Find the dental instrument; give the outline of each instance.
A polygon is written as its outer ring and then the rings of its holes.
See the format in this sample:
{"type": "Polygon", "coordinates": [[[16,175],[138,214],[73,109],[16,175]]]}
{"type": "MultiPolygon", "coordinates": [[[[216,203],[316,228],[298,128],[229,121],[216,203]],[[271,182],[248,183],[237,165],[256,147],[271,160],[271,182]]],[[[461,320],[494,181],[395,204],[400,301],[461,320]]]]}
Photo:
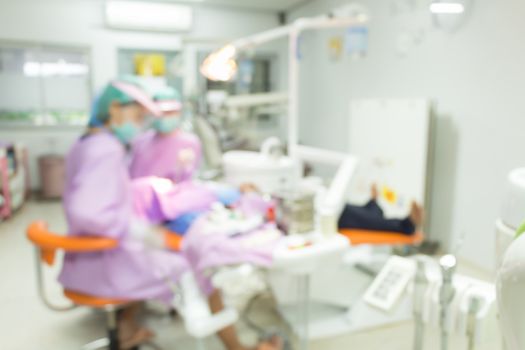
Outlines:
{"type": "Polygon", "coordinates": [[[477,314],[481,308],[482,302],[481,298],[475,296],[470,299],[469,307],[467,328],[468,346],[468,350],[474,350],[476,342],[476,336],[477,314]]]}
{"type": "Polygon", "coordinates": [[[413,310],[415,326],[414,331],[414,341],[413,350],[423,350],[424,332],[425,328],[423,320],[423,305],[425,297],[425,293],[428,287],[429,282],[426,273],[426,266],[424,261],[418,258],[416,273],[414,283],[414,287],[413,310]]]}
{"type": "Polygon", "coordinates": [[[442,283],[439,294],[440,310],[441,345],[441,350],[447,350],[449,343],[449,323],[450,311],[449,309],[455,295],[455,289],[453,283],[453,279],[457,265],[457,261],[455,256],[449,254],[442,257],[439,262],[440,268],[441,269],[442,283]]]}

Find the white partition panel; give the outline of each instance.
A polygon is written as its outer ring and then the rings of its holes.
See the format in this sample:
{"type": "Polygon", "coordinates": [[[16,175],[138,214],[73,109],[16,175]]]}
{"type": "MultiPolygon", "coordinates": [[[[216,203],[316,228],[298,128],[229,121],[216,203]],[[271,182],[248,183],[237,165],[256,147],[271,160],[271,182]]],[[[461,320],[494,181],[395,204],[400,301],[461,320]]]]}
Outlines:
{"type": "Polygon", "coordinates": [[[380,191],[380,201],[388,216],[406,215],[410,203],[413,199],[425,205],[428,182],[428,166],[430,138],[430,104],[428,100],[422,99],[363,99],[351,101],[350,105],[348,149],[350,154],[358,156],[362,162],[351,189],[351,202],[358,204],[366,202],[370,196],[370,188],[372,183],[376,183],[380,191]],[[389,202],[384,195],[385,191],[392,195],[389,202]]]}

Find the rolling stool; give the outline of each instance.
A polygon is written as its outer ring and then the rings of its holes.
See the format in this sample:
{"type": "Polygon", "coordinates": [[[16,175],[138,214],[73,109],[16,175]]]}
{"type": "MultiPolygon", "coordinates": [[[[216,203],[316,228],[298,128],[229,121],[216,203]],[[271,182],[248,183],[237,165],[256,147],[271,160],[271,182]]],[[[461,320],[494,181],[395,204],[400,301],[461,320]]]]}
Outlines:
{"type": "MultiPolygon", "coordinates": [[[[57,249],[65,252],[84,253],[89,253],[115,249],[118,245],[118,241],[113,239],[98,237],[69,237],[58,235],[48,231],[47,224],[42,221],[35,221],[28,226],[27,233],[28,239],[35,245],[36,251],[36,265],[38,294],[46,306],[53,311],[66,311],[71,310],[79,306],[84,306],[103,311],[106,317],[106,337],[92,342],[83,346],[82,350],[95,350],[99,349],[120,350],[118,331],[118,322],[119,310],[133,302],[129,300],[112,299],[78,293],[70,290],[64,290],[64,294],[72,303],[72,305],[66,306],[56,306],[50,301],[45,292],[45,286],[43,276],[43,265],[54,266],[57,249]]],[[[131,350],[139,350],[138,346],[131,350]]]]}

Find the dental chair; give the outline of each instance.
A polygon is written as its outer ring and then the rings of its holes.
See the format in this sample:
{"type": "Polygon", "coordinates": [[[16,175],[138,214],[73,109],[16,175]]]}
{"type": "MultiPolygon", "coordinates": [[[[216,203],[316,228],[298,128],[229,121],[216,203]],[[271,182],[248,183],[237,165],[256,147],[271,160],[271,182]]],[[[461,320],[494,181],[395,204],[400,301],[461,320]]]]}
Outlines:
{"type": "MultiPolygon", "coordinates": [[[[132,300],[110,299],[92,295],[88,295],[65,289],[63,295],[73,303],[68,306],[58,306],[51,302],[45,290],[44,276],[44,265],[53,266],[55,262],[57,251],[61,250],[67,253],[90,253],[110,250],[115,249],[118,245],[118,241],[110,238],[94,237],[68,237],[59,235],[49,231],[45,222],[41,221],[36,221],[31,223],[27,230],[27,238],[35,245],[36,259],[36,263],[37,285],[39,296],[47,307],[54,311],[68,311],[80,306],[89,307],[101,311],[105,314],[107,337],[92,342],[83,346],[84,350],[106,349],[113,350],[120,350],[119,338],[117,322],[119,310],[133,302],[132,300]]],[[[139,350],[138,346],[132,350],[139,350]]]]}
{"type": "MultiPolygon", "coordinates": [[[[46,306],[53,311],[68,311],[80,306],[89,307],[104,312],[106,319],[106,337],[92,342],[82,347],[83,350],[94,350],[99,349],[120,350],[118,327],[119,311],[130,304],[142,301],[138,300],[110,299],[99,296],[83,294],[70,290],[64,290],[64,296],[73,303],[67,306],[59,306],[50,301],[45,289],[43,265],[54,266],[57,251],[61,250],[67,253],[90,253],[111,250],[118,247],[119,242],[113,239],[101,237],[74,237],[58,235],[49,231],[46,223],[42,221],[35,221],[28,226],[27,237],[36,247],[36,265],[38,294],[46,306]]],[[[185,274],[181,277],[180,286],[172,286],[185,302],[176,306],[183,315],[186,331],[197,340],[197,345],[200,349],[204,348],[204,338],[233,323],[237,320],[238,316],[235,310],[227,308],[220,312],[211,315],[208,305],[201,297],[192,274],[185,274]]],[[[177,236],[165,233],[164,243],[169,250],[180,251],[182,240],[177,236]]],[[[160,348],[152,343],[146,343],[141,345],[156,349],[160,348]]],[[[139,350],[138,346],[131,350],[139,350]]]]}

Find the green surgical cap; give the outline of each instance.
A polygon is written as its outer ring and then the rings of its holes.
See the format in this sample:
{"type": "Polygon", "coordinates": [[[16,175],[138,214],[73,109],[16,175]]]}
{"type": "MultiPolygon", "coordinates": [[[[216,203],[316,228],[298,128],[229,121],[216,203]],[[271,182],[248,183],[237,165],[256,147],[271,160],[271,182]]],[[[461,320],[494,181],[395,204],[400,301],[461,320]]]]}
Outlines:
{"type": "Polygon", "coordinates": [[[96,102],[93,107],[92,118],[90,122],[90,126],[98,126],[104,124],[109,118],[109,113],[110,107],[113,102],[117,102],[122,105],[136,102],[141,103],[141,99],[137,99],[136,92],[134,96],[115,85],[120,83],[133,86],[139,91],[146,96],[151,96],[150,92],[147,87],[142,84],[139,79],[130,76],[126,76],[118,79],[107,84],[98,97],[96,102]]]}

